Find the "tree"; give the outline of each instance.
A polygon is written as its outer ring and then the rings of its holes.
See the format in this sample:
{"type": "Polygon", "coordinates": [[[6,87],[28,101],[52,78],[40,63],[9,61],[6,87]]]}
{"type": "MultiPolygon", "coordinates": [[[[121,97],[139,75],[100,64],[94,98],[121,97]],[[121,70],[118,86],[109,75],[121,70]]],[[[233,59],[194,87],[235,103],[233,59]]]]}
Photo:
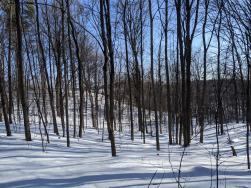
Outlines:
{"type": "Polygon", "coordinates": [[[41,38],[40,32],[39,15],[39,11],[38,4],[37,0],[35,0],[36,14],[36,22],[37,32],[39,48],[41,56],[42,66],[42,72],[44,75],[47,83],[47,87],[49,95],[50,100],[50,105],[52,113],[53,123],[53,127],[54,133],[58,135],[59,134],[57,125],[55,109],[54,104],[54,98],[53,94],[52,85],[50,83],[48,72],[46,64],[46,59],[44,51],[44,49],[41,38]]]}
{"type": "MultiPolygon", "coordinates": [[[[69,123],[69,118],[68,107],[69,109],[68,100],[68,67],[65,55],[65,26],[64,28],[65,22],[65,11],[64,0],[62,0],[61,3],[61,10],[62,18],[61,22],[62,26],[62,59],[64,67],[64,80],[65,86],[64,88],[65,92],[64,96],[65,100],[65,109],[66,127],[67,143],[67,147],[70,147],[69,123]]],[[[63,105],[62,103],[61,105],[63,105]]]]}
{"type": "Polygon", "coordinates": [[[130,115],[130,119],[131,137],[132,142],[134,139],[134,129],[133,114],[132,97],[131,85],[130,70],[129,65],[128,48],[128,34],[126,22],[126,18],[127,2],[128,4],[127,0],[125,0],[123,10],[123,22],[124,36],[125,50],[126,60],[125,58],[126,64],[126,68],[127,78],[129,93],[129,101],[130,115]]]}
{"type": "Polygon", "coordinates": [[[16,28],[17,40],[16,45],[16,59],[17,63],[18,79],[18,88],[21,101],[22,105],[24,122],[25,133],[25,137],[26,141],[30,141],[32,140],[31,137],[29,121],[29,110],[28,106],[27,97],[25,93],[24,76],[22,53],[22,37],[21,28],[20,15],[21,17],[20,10],[20,0],[15,0],[16,28]]]}
{"type": "Polygon", "coordinates": [[[79,122],[80,120],[79,127],[79,136],[81,139],[84,126],[84,91],[83,84],[84,74],[83,76],[84,70],[83,63],[80,58],[80,54],[79,45],[77,41],[76,33],[75,28],[71,19],[70,11],[68,5],[67,8],[68,22],[70,22],[72,36],[75,46],[75,52],[77,59],[78,65],[78,69],[79,87],[79,94],[80,98],[79,103],[79,122]]]}
{"type": "Polygon", "coordinates": [[[168,120],[168,130],[169,140],[169,144],[172,144],[172,121],[171,104],[170,87],[169,69],[168,60],[168,11],[169,7],[168,4],[168,0],[165,0],[165,25],[164,29],[165,45],[165,66],[166,80],[166,84],[167,102],[168,120]]]}
{"type": "MultiPolygon", "coordinates": [[[[4,50],[3,43],[2,45],[0,61],[0,89],[1,101],[1,105],[3,113],[5,126],[7,136],[11,136],[10,122],[9,120],[7,104],[7,98],[5,89],[5,85],[4,74],[5,76],[3,69],[4,71],[4,50]]],[[[2,43],[4,42],[2,41],[0,41],[2,43]]]]}
{"type": "Polygon", "coordinates": [[[110,2],[109,0],[103,1],[105,0],[100,0],[100,12],[101,34],[103,46],[104,62],[103,71],[104,76],[105,104],[106,117],[107,121],[107,125],[109,136],[111,143],[112,156],[116,156],[116,150],[114,134],[113,125],[113,113],[114,98],[113,94],[114,74],[114,61],[113,56],[112,37],[111,33],[110,16],[110,2]],[[107,81],[108,67],[108,62],[110,66],[110,73],[109,77],[110,83],[109,92],[110,98],[108,98],[108,85],[107,81]]]}
{"type": "Polygon", "coordinates": [[[153,21],[152,6],[151,0],[149,0],[148,3],[149,3],[149,7],[150,23],[150,54],[151,72],[151,81],[153,97],[154,107],[155,119],[156,143],[156,149],[159,150],[160,150],[159,137],[159,130],[158,119],[157,108],[156,91],[154,77],[154,67],[153,50],[153,21]]]}
{"type": "Polygon", "coordinates": [[[184,144],[185,147],[190,144],[190,136],[191,114],[191,66],[192,60],[191,62],[192,50],[192,44],[198,22],[198,17],[200,0],[190,2],[189,0],[183,2],[180,0],[176,0],[175,3],[177,18],[177,32],[179,44],[179,49],[181,66],[182,88],[182,97],[181,101],[182,101],[181,124],[183,132],[184,144]],[[182,10],[186,11],[185,12],[184,21],[185,21],[184,26],[184,37],[182,31],[182,10]],[[192,8],[195,8],[195,13],[193,21],[193,26],[192,23],[192,18],[191,14],[192,8]]]}

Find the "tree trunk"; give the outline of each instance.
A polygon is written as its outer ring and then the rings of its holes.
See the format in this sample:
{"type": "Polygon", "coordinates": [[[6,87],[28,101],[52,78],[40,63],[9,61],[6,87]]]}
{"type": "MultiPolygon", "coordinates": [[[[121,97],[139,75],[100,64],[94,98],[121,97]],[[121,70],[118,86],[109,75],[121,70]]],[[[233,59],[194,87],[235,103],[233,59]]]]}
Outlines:
{"type": "Polygon", "coordinates": [[[3,52],[4,48],[5,47],[2,47],[1,57],[0,62],[0,90],[1,100],[1,104],[3,112],[4,120],[6,131],[7,136],[11,136],[11,132],[9,119],[8,114],[7,102],[7,97],[5,89],[4,71],[4,53],[3,55],[4,51],[3,52]]]}
{"type": "Polygon", "coordinates": [[[166,86],[167,103],[168,121],[168,128],[169,144],[172,144],[172,121],[171,104],[170,88],[169,77],[169,73],[168,56],[168,0],[165,0],[165,29],[164,27],[165,44],[165,62],[166,86]]]}
{"type": "Polygon", "coordinates": [[[18,73],[18,87],[19,95],[21,100],[23,112],[24,123],[25,133],[25,137],[26,141],[30,141],[32,140],[31,137],[29,121],[29,111],[27,97],[25,93],[24,76],[23,64],[22,53],[22,37],[21,28],[20,23],[21,25],[20,18],[20,0],[15,0],[15,4],[16,24],[17,41],[16,52],[17,69],[18,73]]]}
{"type": "Polygon", "coordinates": [[[154,77],[154,67],[153,50],[153,20],[152,9],[152,5],[151,0],[149,0],[149,5],[150,23],[150,52],[151,72],[151,81],[152,87],[153,99],[154,105],[155,117],[156,141],[156,149],[159,150],[160,150],[159,137],[159,130],[158,119],[157,108],[156,91],[154,77]]]}
{"type": "Polygon", "coordinates": [[[111,148],[112,156],[116,156],[116,151],[114,134],[113,129],[113,102],[114,104],[113,97],[113,92],[114,72],[113,52],[112,43],[111,29],[110,22],[110,4],[109,0],[103,1],[105,0],[100,0],[100,16],[101,30],[101,34],[103,45],[103,51],[105,60],[103,68],[104,74],[105,105],[107,124],[109,137],[111,144],[111,148]],[[110,98],[108,98],[108,78],[107,80],[109,57],[110,59],[110,87],[109,89],[110,93],[110,98]],[[105,19],[104,16],[104,7],[106,7],[105,14],[105,19]],[[105,31],[105,21],[106,23],[106,28],[107,34],[105,31]]]}

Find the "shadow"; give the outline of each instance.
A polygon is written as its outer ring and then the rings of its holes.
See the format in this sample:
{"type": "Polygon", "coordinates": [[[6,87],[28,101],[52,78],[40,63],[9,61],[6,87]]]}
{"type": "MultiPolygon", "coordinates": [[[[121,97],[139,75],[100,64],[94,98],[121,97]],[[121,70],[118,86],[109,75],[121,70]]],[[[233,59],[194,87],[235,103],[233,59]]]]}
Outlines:
{"type": "MultiPolygon", "coordinates": [[[[71,187],[87,185],[97,183],[106,183],[109,188],[115,181],[118,186],[120,181],[124,181],[143,180],[149,183],[154,173],[124,173],[122,174],[109,174],[91,175],[83,176],[72,178],[52,179],[40,178],[35,179],[23,180],[16,181],[4,183],[0,183],[1,188],[22,188],[45,187],[71,187]]],[[[210,177],[211,169],[202,167],[196,167],[191,170],[193,171],[182,172],[181,175],[182,178],[204,177],[204,179],[187,181],[188,184],[194,182],[198,183],[204,181],[210,181],[210,177]]],[[[227,175],[226,180],[244,180],[247,182],[251,181],[251,173],[246,171],[232,171],[226,172],[221,170],[219,173],[221,179],[227,175]],[[241,179],[236,178],[235,176],[241,176],[241,179]]],[[[176,183],[174,180],[174,174],[171,172],[160,171],[155,175],[154,180],[159,182],[163,179],[166,180],[169,178],[172,182],[163,182],[163,184],[176,183]]],[[[135,186],[148,185],[146,184],[136,184],[140,182],[130,182],[135,185],[123,186],[126,187],[131,186],[135,186]]],[[[118,187],[123,187],[122,185],[118,187]]],[[[116,185],[113,186],[116,187],[116,185]]]]}
{"type": "Polygon", "coordinates": [[[21,180],[12,182],[4,183],[0,183],[0,187],[3,188],[22,188],[47,187],[71,187],[84,185],[93,183],[102,182],[107,182],[114,180],[124,180],[131,179],[129,180],[136,179],[147,179],[151,178],[152,174],[153,173],[126,173],[124,174],[113,174],[95,175],[79,176],[81,177],[62,179],[47,179],[41,178],[26,180],[21,180]]]}

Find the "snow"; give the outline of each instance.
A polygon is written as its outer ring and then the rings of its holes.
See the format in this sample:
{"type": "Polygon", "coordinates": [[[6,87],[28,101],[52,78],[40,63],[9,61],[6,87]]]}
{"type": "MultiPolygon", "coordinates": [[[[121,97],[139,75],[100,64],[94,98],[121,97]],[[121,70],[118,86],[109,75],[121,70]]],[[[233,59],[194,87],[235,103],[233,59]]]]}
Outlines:
{"type": "MultiPolygon", "coordinates": [[[[33,128],[33,142],[26,142],[21,129],[17,129],[10,138],[5,136],[3,123],[0,123],[0,188],[6,188],[63,187],[86,187],[90,188],[95,187],[101,188],[112,187],[178,187],[178,172],[181,158],[184,150],[184,155],[181,167],[180,179],[182,187],[198,188],[209,187],[216,187],[215,156],[216,149],[215,138],[215,131],[214,126],[207,126],[205,132],[205,143],[200,145],[198,135],[194,136],[190,147],[185,149],[178,145],[168,145],[167,133],[163,133],[160,137],[161,150],[158,153],[155,146],[155,137],[147,135],[146,140],[146,144],[142,144],[140,133],[135,133],[135,142],[130,140],[130,131],[126,130],[122,133],[116,132],[117,157],[111,157],[110,148],[110,144],[106,133],[102,143],[102,132],[89,127],[85,131],[83,138],[71,138],[71,148],[66,148],[66,138],[60,137],[50,133],[50,143],[46,145],[46,153],[41,150],[41,138],[39,134],[39,130],[33,128]]],[[[228,125],[229,133],[219,136],[220,146],[219,187],[233,188],[240,187],[244,188],[251,187],[251,172],[247,170],[246,160],[245,127],[243,124],[233,124],[228,125]],[[236,149],[237,157],[232,156],[231,145],[236,149]],[[228,134],[232,142],[229,143],[228,134]]]]}

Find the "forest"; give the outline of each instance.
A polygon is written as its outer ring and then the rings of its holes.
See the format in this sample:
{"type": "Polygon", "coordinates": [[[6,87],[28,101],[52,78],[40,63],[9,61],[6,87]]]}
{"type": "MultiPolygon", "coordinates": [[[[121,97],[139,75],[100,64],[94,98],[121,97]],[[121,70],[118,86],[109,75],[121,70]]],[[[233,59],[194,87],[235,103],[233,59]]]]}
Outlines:
{"type": "Polygon", "coordinates": [[[0,0],[0,7],[0,187],[156,187],[211,187],[249,188],[251,183],[250,158],[251,106],[251,0],[0,0]]]}

